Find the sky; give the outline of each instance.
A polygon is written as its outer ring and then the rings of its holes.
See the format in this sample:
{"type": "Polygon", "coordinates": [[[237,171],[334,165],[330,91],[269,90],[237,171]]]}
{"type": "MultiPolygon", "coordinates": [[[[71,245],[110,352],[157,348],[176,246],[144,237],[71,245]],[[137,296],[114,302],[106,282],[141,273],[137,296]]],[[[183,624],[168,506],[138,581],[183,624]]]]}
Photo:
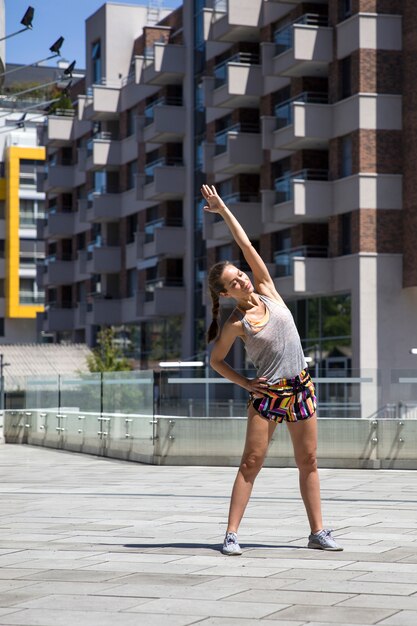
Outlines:
{"type": "MultiPolygon", "coordinates": [[[[29,30],[6,41],[6,63],[12,63],[31,64],[50,55],[49,48],[61,35],[65,40],[61,50],[62,57],[71,62],[76,59],[76,68],[85,69],[85,47],[84,43],[85,21],[88,17],[104,4],[104,0],[5,0],[6,16],[6,35],[15,32],[21,28],[20,21],[29,5],[35,9],[33,24],[33,30],[29,30]]],[[[181,0],[161,0],[164,8],[172,9],[182,4],[181,0]]],[[[125,0],[120,4],[141,5],[146,5],[148,0],[125,0]]],[[[54,65],[57,61],[50,61],[49,65],[54,65]]]]}

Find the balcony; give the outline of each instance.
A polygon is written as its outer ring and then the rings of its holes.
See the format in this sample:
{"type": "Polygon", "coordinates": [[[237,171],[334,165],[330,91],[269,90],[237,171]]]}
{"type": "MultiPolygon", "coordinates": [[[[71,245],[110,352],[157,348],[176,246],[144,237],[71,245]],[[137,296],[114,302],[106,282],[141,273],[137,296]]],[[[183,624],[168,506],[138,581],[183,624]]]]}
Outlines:
{"type": "Polygon", "coordinates": [[[262,6],[263,2],[260,0],[215,0],[213,9],[211,12],[210,26],[207,35],[209,41],[233,42],[248,41],[255,41],[259,40],[259,29],[262,24],[262,6]]]}
{"type": "Polygon", "coordinates": [[[334,214],[349,212],[359,209],[396,209],[400,210],[402,207],[402,175],[366,173],[360,173],[335,180],[331,184],[333,188],[332,198],[334,209],[334,214]]]}
{"type": "Polygon", "coordinates": [[[74,282],[78,282],[90,279],[91,278],[91,274],[88,268],[88,254],[87,250],[79,250],[77,254],[77,258],[75,262],[75,271],[74,282]]]}
{"type": "Polygon", "coordinates": [[[145,288],[145,293],[140,293],[138,309],[140,319],[145,319],[155,317],[165,317],[175,315],[181,315],[185,314],[186,306],[186,291],[181,280],[162,278],[151,281],[147,281],[145,288]]]}
{"type": "Polygon", "coordinates": [[[45,193],[63,193],[71,191],[76,186],[85,182],[85,174],[83,174],[79,177],[82,182],[76,181],[76,167],[73,165],[50,165],[48,168],[47,176],[44,183],[44,189],[45,193]]]}
{"type": "Polygon", "coordinates": [[[160,99],[147,107],[145,111],[145,126],[143,132],[143,141],[149,143],[162,143],[179,141],[185,135],[186,117],[185,108],[182,104],[181,99],[172,100],[160,99]]]}
{"type": "Polygon", "coordinates": [[[47,133],[46,142],[49,146],[56,147],[65,146],[73,141],[74,111],[69,111],[64,115],[52,115],[48,116],[46,128],[47,128],[47,133]]]}
{"type": "Polygon", "coordinates": [[[205,87],[205,107],[249,108],[258,106],[263,87],[262,67],[259,64],[259,59],[258,55],[242,52],[235,55],[226,61],[218,65],[214,69],[214,79],[206,79],[205,87]]]}
{"type": "MultiPolygon", "coordinates": [[[[252,238],[257,238],[261,234],[262,228],[261,197],[257,194],[248,194],[237,193],[223,196],[223,200],[230,208],[246,232],[248,232],[252,238]]],[[[212,247],[221,243],[227,243],[231,241],[231,236],[230,231],[223,219],[219,219],[214,216],[209,214],[205,214],[203,224],[203,236],[207,243],[208,247],[212,247]]]]}
{"type": "Polygon", "coordinates": [[[284,150],[325,149],[333,134],[332,109],[327,103],[329,97],[324,93],[304,92],[295,97],[279,104],[275,108],[275,117],[262,117],[262,136],[264,149],[284,150]]]}
{"type": "Polygon", "coordinates": [[[103,84],[96,84],[92,86],[92,106],[86,111],[88,119],[95,120],[102,120],[117,119],[120,111],[120,103],[121,81],[120,84],[114,85],[106,84],[104,80],[103,84]]]}
{"type": "Polygon", "coordinates": [[[328,176],[327,170],[312,170],[304,169],[275,180],[275,190],[268,190],[262,191],[262,222],[267,223],[285,223],[294,224],[300,222],[318,222],[328,219],[333,213],[332,183],[327,180],[328,176]]]}
{"type": "Polygon", "coordinates": [[[120,141],[113,140],[110,132],[101,132],[87,142],[87,154],[86,169],[89,170],[107,168],[112,168],[116,169],[120,166],[121,158],[120,141]]]}
{"type": "Polygon", "coordinates": [[[327,18],[316,14],[305,14],[293,23],[282,28],[274,33],[274,42],[261,44],[262,50],[262,64],[265,75],[298,77],[307,76],[326,76],[328,72],[328,65],[333,59],[333,29],[327,26],[327,18]]]}
{"type": "Polygon", "coordinates": [[[337,24],[337,58],[340,59],[344,58],[360,48],[388,50],[396,50],[398,51],[402,49],[402,15],[395,15],[371,13],[356,13],[349,18],[337,24]]]}
{"type": "Polygon", "coordinates": [[[70,303],[68,306],[60,306],[56,304],[50,304],[44,312],[44,318],[43,329],[47,332],[52,332],[71,331],[75,328],[76,309],[70,307],[70,303]]]}
{"type": "Polygon", "coordinates": [[[135,321],[137,317],[137,297],[118,299],[114,299],[110,297],[95,297],[92,307],[92,323],[98,325],[118,325],[135,321]]]}
{"type": "Polygon", "coordinates": [[[315,295],[319,295],[332,293],[333,289],[333,259],[327,257],[327,248],[322,246],[301,246],[301,247],[285,250],[275,254],[274,258],[276,270],[274,282],[278,292],[283,296],[292,296],[296,294],[315,295]]]}
{"type": "Polygon", "coordinates": [[[360,93],[339,101],[332,106],[333,112],[333,136],[343,136],[359,129],[398,130],[402,130],[402,96],[393,94],[366,94],[360,93]]]}
{"type": "Polygon", "coordinates": [[[180,257],[184,256],[186,243],[185,228],[181,225],[168,225],[163,217],[152,222],[148,222],[145,227],[143,250],[143,258],[153,257],[161,255],[166,255],[170,257],[180,257]]]}
{"type": "Polygon", "coordinates": [[[114,273],[120,272],[122,267],[121,260],[121,247],[118,245],[106,245],[103,241],[99,244],[101,245],[91,244],[88,247],[87,259],[88,257],[87,269],[91,274],[114,273]]]}
{"type": "Polygon", "coordinates": [[[107,193],[105,188],[101,189],[88,194],[87,202],[88,200],[87,218],[89,222],[105,222],[118,220],[122,218],[121,209],[121,194],[117,193],[107,193]]]}
{"type": "Polygon", "coordinates": [[[148,84],[157,85],[176,84],[181,82],[185,73],[186,63],[185,46],[179,45],[156,42],[153,47],[153,57],[145,60],[141,75],[141,82],[148,84]]]}
{"type": "MultiPolygon", "coordinates": [[[[42,282],[44,286],[65,285],[70,284],[74,282],[75,268],[75,261],[71,260],[60,260],[53,256],[45,258],[45,262],[42,282]]],[[[42,277],[42,270],[41,275],[42,277]]]]}
{"type": "Polygon", "coordinates": [[[181,158],[161,158],[145,165],[145,183],[144,187],[138,186],[138,199],[146,201],[178,199],[184,195],[185,185],[185,168],[181,158]]]}
{"type": "Polygon", "coordinates": [[[64,211],[58,212],[49,210],[46,225],[44,229],[44,238],[59,238],[70,237],[75,234],[76,212],[70,211],[64,211]]]}
{"type": "MultiPolygon", "coordinates": [[[[218,175],[225,174],[254,173],[258,172],[263,162],[263,158],[261,140],[261,136],[259,132],[245,132],[248,126],[237,125],[216,134],[215,151],[215,155],[212,160],[212,164],[207,164],[208,166],[212,165],[212,169],[213,173],[218,175]]],[[[258,130],[254,127],[254,131],[258,130]]]]}

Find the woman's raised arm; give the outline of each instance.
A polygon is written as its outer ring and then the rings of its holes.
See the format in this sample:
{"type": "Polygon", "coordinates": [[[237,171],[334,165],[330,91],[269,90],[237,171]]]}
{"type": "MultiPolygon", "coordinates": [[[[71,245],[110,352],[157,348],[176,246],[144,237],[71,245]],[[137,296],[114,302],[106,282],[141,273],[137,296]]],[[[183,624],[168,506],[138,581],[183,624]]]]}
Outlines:
{"type": "Polygon", "coordinates": [[[256,288],[261,292],[263,287],[277,297],[281,299],[276,291],[274,283],[263,260],[253,246],[249,238],[241,225],[226,205],[218,194],[214,186],[203,185],[201,189],[202,194],[207,204],[204,208],[207,212],[220,214],[226,223],[235,241],[241,250],[245,259],[252,271],[256,288]]]}

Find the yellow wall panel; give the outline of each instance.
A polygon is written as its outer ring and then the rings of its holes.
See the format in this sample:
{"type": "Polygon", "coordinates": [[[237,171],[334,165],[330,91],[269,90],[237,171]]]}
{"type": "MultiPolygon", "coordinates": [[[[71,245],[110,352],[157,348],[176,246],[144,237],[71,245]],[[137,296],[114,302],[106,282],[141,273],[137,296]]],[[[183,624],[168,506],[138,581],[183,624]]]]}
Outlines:
{"type": "Polygon", "coordinates": [[[20,160],[25,159],[45,161],[45,147],[32,147],[10,146],[6,152],[6,179],[0,179],[0,200],[4,195],[6,202],[6,316],[10,318],[36,318],[36,314],[43,311],[45,307],[38,305],[21,305],[19,299],[19,275],[20,253],[19,226],[19,188],[20,160]]]}

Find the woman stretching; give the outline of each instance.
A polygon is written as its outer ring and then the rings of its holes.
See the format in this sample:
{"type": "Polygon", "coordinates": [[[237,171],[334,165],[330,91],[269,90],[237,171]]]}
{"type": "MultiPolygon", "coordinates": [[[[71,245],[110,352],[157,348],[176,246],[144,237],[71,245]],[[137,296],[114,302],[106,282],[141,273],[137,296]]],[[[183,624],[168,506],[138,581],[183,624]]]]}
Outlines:
{"type": "Polygon", "coordinates": [[[308,548],[337,551],[344,549],[332,538],[331,531],[323,528],[321,513],[320,488],[316,460],[317,436],[316,400],[314,386],[307,369],[299,335],[292,316],[279,294],[265,264],[252,245],[244,230],[217,193],[214,186],[203,185],[201,190],[206,203],[205,210],[222,216],[252,271],[254,286],[246,274],[228,261],[218,263],[211,268],[208,279],[213,306],[213,318],[208,333],[208,342],[215,341],[210,360],[211,366],[220,374],[249,392],[247,429],[245,447],[232,491],[227,530],[222,550],[225,555],[238,555],[242,553],[237,537],[237,532],[252,491],[255,479],[261,468],[276,425],[285,420],[290,434],[299,475],[300,490],[306,510],[311,531],[308,541],[308,548]],[[246,352],[258,371],[255,379],[244,378],[224,361],[237,336],[244,341],[246,352]],[[236,307],[221,329],[218,323],[219,295],[235,299],[236,307]]]}

